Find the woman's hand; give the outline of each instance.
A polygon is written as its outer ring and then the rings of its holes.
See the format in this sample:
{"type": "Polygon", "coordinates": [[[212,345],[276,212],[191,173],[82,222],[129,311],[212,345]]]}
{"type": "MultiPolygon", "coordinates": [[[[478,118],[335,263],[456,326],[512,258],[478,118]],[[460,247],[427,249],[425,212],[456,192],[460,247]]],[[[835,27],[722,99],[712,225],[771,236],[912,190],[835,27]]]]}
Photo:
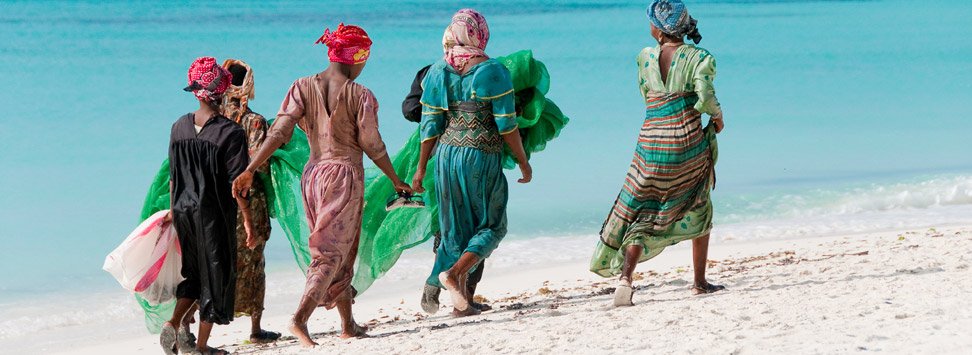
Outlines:
{"type": "Polygon", "coordinates": [[[257,241],[252,231],[253,227],[251,221],[244,219],[244,226],[247,237],[246,240],[246,247],[251,250],[254,250],[257,246],[257,241]]]}
{"type": "Polygon", "coordinates": [[[394,188],[397,192],[412,193],[413,189],[413,188],[401,180],[396,178],[393,182],[394,188]]]}
{"type": "Polygon", "coordinates": [[[234,181],[232,185],[233,197],[236,198],[244,198],[248,197],[249,191],[252,186],[253,174],[250,170],[246,170],[238,176],[234,181]]]}
{"type": "Polygon", "coordinates": [[[411,190],[416,193],[422,193],[426,191],[423,186],[423,182],[426,173],[424,169],[418,169],[413,177],[412,183],[411,190]]]}
{"type": "Polygon", "coordinates": [[[529,183],[532,179],[532,168],[529,162],[525,162],[518,164],[521,171],[522,178],[517,181],[524,184],[529,183]]]}
{"type": "Polygon", "coordinates": [[[710,121],[714,126],[716,133],[721,133],[724,127],[723,115],[721,112],[714,116],[710,116],[710,121]]]}

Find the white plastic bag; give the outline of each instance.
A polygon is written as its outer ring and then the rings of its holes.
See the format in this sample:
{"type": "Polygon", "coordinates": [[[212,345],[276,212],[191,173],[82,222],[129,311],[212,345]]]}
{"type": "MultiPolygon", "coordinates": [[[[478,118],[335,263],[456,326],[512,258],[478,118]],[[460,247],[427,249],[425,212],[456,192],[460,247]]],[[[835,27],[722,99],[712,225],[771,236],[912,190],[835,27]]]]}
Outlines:
{"type": "Polygon", "coordinates": [[[181,273],[181,250],[176,233],[170,223],[163,223],[164,216],[170,211],[164,210],[156,213],[141,223],[121,244],[106,257],[103,269],[111,274],[124,288],[137,294],[152,304],[160,304],[174,299],[176,286],[183,280],[181,273]]]}

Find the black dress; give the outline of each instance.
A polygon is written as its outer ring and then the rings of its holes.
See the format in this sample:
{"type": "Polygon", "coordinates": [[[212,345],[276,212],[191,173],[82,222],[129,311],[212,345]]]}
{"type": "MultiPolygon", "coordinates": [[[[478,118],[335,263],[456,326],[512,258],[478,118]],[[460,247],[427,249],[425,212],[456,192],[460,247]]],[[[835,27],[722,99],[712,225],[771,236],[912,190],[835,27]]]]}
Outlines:
{"type": "Polygon", "coordinates": [[[233,318],[235,291],[237,204],[231,193],[232,180],[244,171],[249,162],[246,137],[243,128],[219,114],[207,122],[199,133],[195,132],[194,115],[190,113],[180,118],[172,127],[169,154],[172,191],[172,215],[182,252],[182,274],[186,279],[178,285],[176,293],[178,298],[198,299],[200,316],[203,321],[219,324],[228,324],[233,318]]]}

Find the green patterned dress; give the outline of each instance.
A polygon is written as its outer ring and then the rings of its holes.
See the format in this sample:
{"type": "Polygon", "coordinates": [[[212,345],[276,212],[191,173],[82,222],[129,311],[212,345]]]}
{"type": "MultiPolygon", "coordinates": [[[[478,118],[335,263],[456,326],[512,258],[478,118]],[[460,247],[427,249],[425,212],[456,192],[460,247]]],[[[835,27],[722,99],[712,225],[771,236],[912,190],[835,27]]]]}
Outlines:
{"type": "Polygon", "coordinates": [[[717,149],[714,130],[711,126],[703,128],[700,114],[719,115],[721,110],[712,84],[715,76],[715,61],[709,51],[687,44],[676,48],[666,82],[662,80],[659,68],[660,47],[643,49],[637,60],[641,91],[646,103],[646,117],[639,135],[639,141],[622,189],[601,230],[600,239],[590,265],[591,271],[605,277],[618,275],[624,260],[624,250],[630,245],[638,245],[644,248],[640,263],[656,256],[667,246],[708,235],[712,225],[712,205],[708,196],[715,182],[714,168],[717,157],[717,149]]]}

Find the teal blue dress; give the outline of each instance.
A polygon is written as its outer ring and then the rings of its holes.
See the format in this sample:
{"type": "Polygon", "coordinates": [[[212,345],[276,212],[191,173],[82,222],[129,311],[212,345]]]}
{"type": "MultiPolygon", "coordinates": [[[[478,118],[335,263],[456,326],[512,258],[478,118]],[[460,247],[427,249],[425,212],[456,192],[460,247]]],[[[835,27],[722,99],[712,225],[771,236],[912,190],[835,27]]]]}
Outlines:
{"type": "Polygon", "coordinates": [[[450,269],[464,252],[474,253],[482,260],[490,256],[507,232],[506,208],[508,197],[507,181],[503,172],[503,140],[501,136],[517,129],[512,80],[508,69],[496,60],[490,59],[471,68],[462,76],[443,60],[434,63],[423,82],[421,133],[423,142],[438,139],[434,177],[439,207],[439,220],[442,242],[438,248],[434,268],[426,284],[441,287],[437,274],[450,269]]]}

